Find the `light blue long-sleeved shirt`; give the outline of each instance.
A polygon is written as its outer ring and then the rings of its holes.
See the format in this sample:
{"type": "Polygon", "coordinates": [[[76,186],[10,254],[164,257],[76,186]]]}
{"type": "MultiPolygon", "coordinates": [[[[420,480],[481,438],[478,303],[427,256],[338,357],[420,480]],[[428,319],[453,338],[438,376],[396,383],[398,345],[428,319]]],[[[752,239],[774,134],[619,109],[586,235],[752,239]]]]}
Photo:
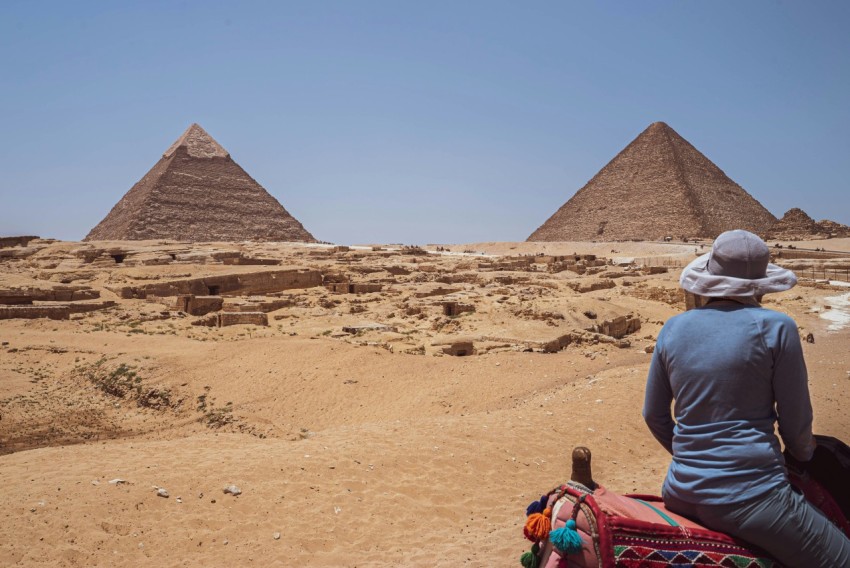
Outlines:
{"type": "Polygon", "coordinates": [[[778,420],[780,437],[788,449],[798,460],[807,461],[813,456],[812,411],[805,364],[796,323],[786,315],[759,307],[724,300],[672,317],[659,333],[648,376],[643,415],[653,435],[674,456],[662,489],[665,493],[685,502],[707,504],[729,504],[757,497],[786,482],[787,476],[779,442],[773,430],[778,420]]]}

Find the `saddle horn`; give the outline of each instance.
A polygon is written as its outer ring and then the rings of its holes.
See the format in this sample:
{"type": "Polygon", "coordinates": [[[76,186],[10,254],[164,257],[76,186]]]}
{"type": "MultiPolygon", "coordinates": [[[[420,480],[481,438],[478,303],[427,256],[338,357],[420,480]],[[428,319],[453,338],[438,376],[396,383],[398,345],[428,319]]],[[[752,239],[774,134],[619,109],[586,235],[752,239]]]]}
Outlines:
{"type": "Polygon", "coordinates": [[[591,460],[591,451],[585,447],[579,446],[574,449],[572,453],[572,465],[571,480],[580,483],[591,490],[595,490],[597,486],[592,477],[591,460]]]}

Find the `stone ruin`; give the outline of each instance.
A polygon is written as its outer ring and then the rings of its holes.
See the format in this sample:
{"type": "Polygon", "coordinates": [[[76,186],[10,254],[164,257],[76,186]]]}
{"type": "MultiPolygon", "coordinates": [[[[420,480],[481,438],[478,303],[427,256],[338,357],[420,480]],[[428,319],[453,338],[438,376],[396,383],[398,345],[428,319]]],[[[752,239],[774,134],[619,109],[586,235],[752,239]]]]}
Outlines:
{"type": "Polygon", "coordinates": [[[16,288],[0,289],[0,320],[21,318],[26,319],[46,318],[60,320],[70,319],[72,314],[84,313],[106,309],[116,305],[115,301],[91,301],[100,299],[100,292],[87,286],[65,285],[58,285],[47,288],[37,288],[32,286],[16,288]]]}
{"type": "Polygon", "coordinates": [[[764,235],[764,239],[779,240],[799,240],[844,237],[850,236],[850,227],[828,220],[824,220],[817,222],[801,209],[797,208],[792,208],[785,213],[782,218],[772,225],[764,235]]]}
{"type": "Polygon", "coordinates": [[[502,351],[557,352],[569,346],[607,344],[624,347],[631,341],[623,336],[637,332],[641,322],[615,299],[630,294],[628,280],[646,276],[647,270],[613,265],[608,259],[591,255],[473,257],[421,254],[419,249],[350,250],[334,252],[332,247],[306,247],[273,243],[193,244],[167,242],[158,244],[36,244],[37,253],[26,258],[0,260],[13,272],[30,275],[7,280],[34,285],[0,290],[0,318],[39,317],[86,320],[90,325],[114,328],[131,333],[168,333],[192,328],[206,338],[204,327],[275,324],[266,334],[306,335],[387,349],[391,352],[411,355],[466,356],[502,351]],[[99,316],[72,317],[78,312],[115,308],[99,316]],[[241,265],[258,258],[266,265],[253,270],[241,265]],[[101,300],[100,295],[113,293],[119,302],[101,300]],[[164,325],[145,323],[171,319],[166,329],[164,325]]]}

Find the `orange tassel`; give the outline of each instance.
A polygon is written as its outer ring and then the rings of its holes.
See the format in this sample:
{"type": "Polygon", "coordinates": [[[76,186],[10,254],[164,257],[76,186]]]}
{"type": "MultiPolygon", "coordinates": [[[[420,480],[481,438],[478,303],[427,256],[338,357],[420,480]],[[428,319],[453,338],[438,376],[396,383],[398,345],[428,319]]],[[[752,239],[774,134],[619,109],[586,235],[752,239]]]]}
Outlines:
{"type": "Polygon", "coordinates": [[[534,513],[528,517],[523,531],[526,538],[533,542],[537,542],[546,539],[551,529],[551,522],[550,518],[552,511],[548,507],[541,513],[534,513]]]}

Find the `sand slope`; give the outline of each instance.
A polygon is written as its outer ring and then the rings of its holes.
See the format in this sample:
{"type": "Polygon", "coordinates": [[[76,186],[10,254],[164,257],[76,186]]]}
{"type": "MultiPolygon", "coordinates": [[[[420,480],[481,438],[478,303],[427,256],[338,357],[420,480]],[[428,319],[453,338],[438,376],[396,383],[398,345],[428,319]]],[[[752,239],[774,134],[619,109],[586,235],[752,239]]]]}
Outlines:
{"type": "MultiPolygon", "coordinates": [[[[42,446],[0,456],[0,566],[515,566],[527,545],[521,534],[525,505],[569,476],[568,454],[576,444],[592,448],[596,479],[616,491],[658,493],[669,458],[648,433],[640,417],[645,376],[650,357],[642,350],[676,308],[663,302],[639,299],[620,288],[592,293],[580,302],[623,305],[639,312],[644,325],[628,348],[605,343],[573,345],[555,354],[500,350],[464,358],[406,354],[316,333],[342,317],[301,307],[302,319],[286,318],[282,327],[199,329],[174,319],[140,324],[145,333],[131,333],[125,324],[103,324],[122,314],[149,308],[139,300],[129,300],[108,315],[68,321],[4,320],[0,325],[0,389],[0,439],[19,448],[42,446]],[[139,407],[134,401],[107,396],[86,377],[105,355],[104,369],[132,364],[146,384],[167,388],[182,404],[160,409],[139,407]],[[208,409],[224,409],[231,422],[213,429],[196,406],[202,394],[208,409]],[[221,491],[230,483],[241,487],[238,498],[221,491]],[[155,487],[167,488],[169,498],[157,497],[155,487]]],[[[768,307],[789,312],[817,342],[805,345],[818,433],[850,438],[850,416],[844,407],[850,393],[849,329],[826,332],[830,322],[811,312],[835,291],[801,287],[775,297],[768,307]]],[[[486,331],[487,296],[475,318],[460,323],[486,331]]],[[[391,296],[369,303],[375,313],[390,309],[398,299],[391,296]]],[[[675,273],[655,276],[651,286],[675,287],[675,273]]]]}

